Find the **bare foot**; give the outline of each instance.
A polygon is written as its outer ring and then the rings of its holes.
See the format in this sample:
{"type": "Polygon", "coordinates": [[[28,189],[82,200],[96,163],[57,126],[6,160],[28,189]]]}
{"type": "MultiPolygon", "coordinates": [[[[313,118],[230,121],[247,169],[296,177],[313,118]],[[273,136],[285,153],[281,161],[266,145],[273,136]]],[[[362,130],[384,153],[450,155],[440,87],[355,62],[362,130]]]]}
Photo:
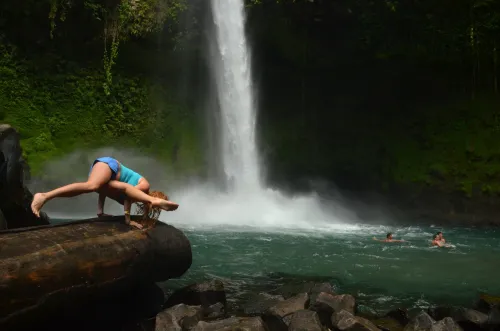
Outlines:
{"type": "Polygon", "coordinates": [[[45,203],[46,202],[46,198],[44,193],[36,193],[33,198],[33,200],[31,206],[32,212],[38,217],[40,217],[40,213],[39,215],[41,209],[45,203]]]}
{"type": "Polygon", "coordinates": [[[143,227],[142,225],[134,221],[130,221],[129,225],[133,226],[139,229],[142,229],[143,227]]]}
{"type": "Polygon", "coordinates": [[[171,201],[161,199],[157,198],[159,199],[155,199],[152,204],[154,208],[155,207],[158,207],[162,209],[167,211],[171,211],[176,210],[179,206],[178,204],[171,201]]]}

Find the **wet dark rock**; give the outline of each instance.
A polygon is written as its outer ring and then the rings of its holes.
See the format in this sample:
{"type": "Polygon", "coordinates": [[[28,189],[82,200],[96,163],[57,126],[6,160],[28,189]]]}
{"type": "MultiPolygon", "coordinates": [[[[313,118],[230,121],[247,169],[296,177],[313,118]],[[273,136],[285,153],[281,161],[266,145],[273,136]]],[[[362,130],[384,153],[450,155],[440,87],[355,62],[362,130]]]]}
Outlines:
{"type": "Polygon", "coordinates": [[[328,326],[326,327],[331,327],[331,315],[336,312],[341,312],[339,311],[344,310],[352,314],[355,314],[355,301],[354,297],[348,294],[338,295],[334,295],[322,292],[310,299],[308,309],[312,310],[317,312],[322,324],[328,326]]]}
{"type": "Polygon", "coordinates": [[[283,317],[296,311],[304,309],[306,303],[308,299],[308,293],[303,293],[290,298],[280,302],[273,306],[268,309],[267,312],[278,316],[283,317]]]}
{"type": "Polygon", "coordinates": [[[346,310],[352,314],[355,314],[356,303],[355,299],[352,295],[346,294],[338,295],[334,295],[327,293],[323,292],[316,296],[314,301],[310,300],[309,304],[309,308],[313,310],[329,309],[333,312],[338,312],[342,310],[346,310]]]}
{"type": "Polygon", "coordinates": [[[437,322],[432,326],[431,331],[463,331],[461,327],[451,318],[447,317],[437,322]]]}
{"type": "Polygon", "coordinates": [[[356,316],[349,312],[345,310],[341,310],[341,311],[334,313],[331,318],[331,323],[335,329],[342,331],[376,331],[381,330],[377,326],[370,321],[362,317],[356,316]]]}
{"type": "MultiPolygon", "coordinates": [[[[308,309],[317,312],[317,313],[322,324],[330,328],[332,327],[331,321],[331,317],[333,313],[341,310],[338,306],[338,300],[335,299],[335,295],[323,292],[321,292],[310,299],[308,303],[308,309]]],[[[346,310],[352,313],[354,312],[349,309],[346,310]]]]}
{"type": "Polygon", "coordinates": [[[215,304],[208,307],[209,308],[204,309],[204,319],[212,320],[215,319],[219,319],[225,317],[226,314],[224,305],[220,302],[219,302],[215,304]]]}
{"type": "Polygon", "coordinates": [[[288,331],[320,331],[324,330],[318,316],[316,312],[308,310],[301,310],[295,312],[292,316],[288,329],[288,331]]]}
{"type": "Polygon", "coordinates": [[[215,304],[220,303],[223,305],[225,311],[227,302],[223,283],[217,279],[205,282],[192,284],[175,291],[167,300],[164,307],[171,307],[178,304],[183,303],[187,305],[197,306],[201,306],[206,309],[215,304]]]}
{"type": "MultiPolygon", "coordinates": [[[[153,318],[149,318],[139,322],[126,325],[122,327],[120,331],[155,331],[155,322],[156,318],[155,317],[153,318]]],[[[95,331],[99,330],[96,327],[95,331]]],[[[111,330],[105,330],[108,331],[113,331],[111,330]]],[[[56,330],[51,330],[54,331],[56,330]]]]}
{"type": "Polygon", "coordinates": [[[488,314],[492,308],[500,308],[500,297],[486,294],[482,294],[479,298],[475,305],[475,309],[486,314],[488,314]]]}
{"type": "Polygon", "coordinates": [[[197,319],[195,325],[202,317],[202,310],[201,306],[188,306],[184,304],[178,304],[159,313],[156,317],[155,327],[155,331],[182,331],[183,327],[182,320],[187,317],[193,318],[197,319]]]}
{"type": "Polygon", "coordinates": [[[305,309],[306,303],[308,301],[309,297],[307,293],[303,293],[287,299],[278,303],[266,310],[262,317],[267,325],[272,330],[282,330],[287,328],[290,323],[293,314],[297,311],[305,309]]]}
{"type": "Polygon", "coordinates": [[[279,295],[272,295],[265,293],[259,293],[251,298],[248,302],[243,305],[243,311],[245,315],[252,316],[257,316],[263,314],[266,310],[275,305],[279,302],[284,301],[283,296],[279,295]]]}
{"type": "Polygon", "coordinates": [[[268,330],[262,319],[259,317],[233,317],[227,319],[211,322],[207,322],[201,321],[193,328],[189,331],[236,331],[234,330],[243,331],[268,331],[268,330]]]}
{"type": "Polygon", "coordinates": [[[380,318],[370,320],[378,327],[378,328],[384,331],[402,331],[404,328],[406,324],[402,324],[398,321],[390,317],[385,316],[380,318]]]}
{"type": "Polygon", "coordinates": [[[449,317],[458,323],[463,329],[468,330],[477,330],[481,329],[484,325],[488,324],[488,315],[479,311],[462,307],[446,306],[441,307],[429,308],[429,314],[436,320],[440,320],[449,317]]]}
{"type": "Polygon", "coordinates": [[[376,310],[368,306],[360,304],[356,305],[356,314],[361,317],[363,317],[369,319],[378,319],[379,317],[379,315],[376,310]]]}
{"type": "Polygon", "coordinates": [[[488,315],[478,311],[472,309],[460,308],[455,311],[453,316],[451,316],[463,329],[468,330],[480,330],[483,326],[487,324],[488,320],[488,315]]]}
{"type": "Polygon", "coordinates": [[[433,326],[436,322],[430,315],[423,311],[421,313],[416,316],[408,323],[404,329],[406,331],[427,331],[431,330],[433,326]]]}
{"type": "Polygon", "coordinates": [[[180,323],[181,328],[182,326],[182,330],[192,330],[197,325],[200,320],[198,315],[194,315],[190,316],[187,316],[181,319],[180,323]]]}
{"type": "Polygon", "coordinates": [[[445,318],[446,317],[451,317],[454,315],[454,311],[455,307],[451,306],[438,306],[436,307],[432,307],[428,308],[427,313],[435,320],[440,320],[445,318]]]}
{"type": "Polygon", "coordinates": [[[31,226],[44,225],[49,224],[49,218],[43,211],[40,218],[36,217],[31,210],[31,203],[34,195],[29,191],[25,185],[25,180],[29,179],[29,168],[22,156],[22,149],[20,145],[20,137],[16,130],[10,126],[5,124],[0,124],[0,210],[3,215],[0,219],[0,229],[4,228],[12,229],[31,226]]]}
{"type": "Polygon", "coordinates": [[[488,319],[487,324],[489,327],[494,327],[498,329],[500,329],[500,308],[498,307],[496,307],[491,309],[488,315],[488,319]]]}
{"type": "Polygon", "coordinates": [[[9,227],[7,227],[7,222],[3,215],[3,213],[0,209],[0,232],[1,230],[5,230],[9,227]]]}
{"type": "Polygon", "coordinates": [[[121,285],[111,288],[104,286],[90,296],[71,296],[71,300],[66,301],[65,305],[55,304],[52,297],[47,297],[46,302],[47,307],[37,312],[33,310],[31,314],[21,315],[23,320],[5,325],[0,322],[0,330],[8,331],[49,330],[53,331],[66,330],[76,331],[101,330],[111,331],[146,330],[150,331],[154,329],[155,316],[160,312],[164,299],[162,290],[155,284],[134,284],[124,281],[121,285]]]}
{"type": "Polygon", "coordinates": [[[387,313],[384,317],[388,317],[393,319],[397,321],[402,325],[404,325],[408,324],[409,320],[408,312],[406,309],[398,308],[399,309],[392,310],[387,313]]]}

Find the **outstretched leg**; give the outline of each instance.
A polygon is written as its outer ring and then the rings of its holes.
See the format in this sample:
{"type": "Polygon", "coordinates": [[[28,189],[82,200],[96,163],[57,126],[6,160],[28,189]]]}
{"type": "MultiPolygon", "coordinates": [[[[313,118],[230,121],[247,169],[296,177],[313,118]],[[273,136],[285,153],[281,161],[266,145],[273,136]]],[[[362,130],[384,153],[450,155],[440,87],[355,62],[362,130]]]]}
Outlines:
{"type": "Polygon", "coordinates": [[[166,200],[152,197],[144,192],[133,186],[129,184],[117,181],[118,180],[112,180],[107,184],[113,189],[117,189],[123,192],[133,201],[146,203],[150,203],[154,207],[158,207],[164,210],[168,211],[172,211],[178,209],[179,205],[171,201],[166,200]]]}
{"type": "Polygon", "coordinates": [[[93,167],[88,179],[86,182],[73,183],[53,190],[49,192],[35,194],[31,206],[31,208],[34,214],[39,217],[39,212],[45,203],[57,197],[72,197],[87,193],[94,192],[111,180],[112,172],[108,165],[98,161],[93,167]]]}

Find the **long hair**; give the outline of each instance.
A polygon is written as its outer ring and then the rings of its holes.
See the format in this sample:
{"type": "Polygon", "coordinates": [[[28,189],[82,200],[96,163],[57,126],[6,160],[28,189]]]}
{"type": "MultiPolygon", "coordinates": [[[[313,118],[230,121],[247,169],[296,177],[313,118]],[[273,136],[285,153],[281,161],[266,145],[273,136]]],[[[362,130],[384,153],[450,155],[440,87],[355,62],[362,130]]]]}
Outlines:
{"type": "MultiPolygon", "coordinates": [[[[143,222],[148,223],[148,227],[153,226],[158,220],[161,213],[162,209],[158,207],[153,207],[148,203],[137,202],[136,213],[142,215],[143,222]]],[[[152,191],[148,194],[152,197],[168,200],[168,196],[162,192],[158,191],[152,191]]]]}

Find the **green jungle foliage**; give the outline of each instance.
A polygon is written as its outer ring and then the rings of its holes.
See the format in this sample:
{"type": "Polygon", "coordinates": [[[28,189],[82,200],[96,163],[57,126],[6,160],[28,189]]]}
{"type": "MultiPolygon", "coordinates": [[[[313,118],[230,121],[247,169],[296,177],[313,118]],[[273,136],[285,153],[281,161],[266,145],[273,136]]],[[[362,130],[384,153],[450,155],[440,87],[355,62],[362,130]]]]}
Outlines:
{"type": "MultiPolygon", "coordinates": [[[[42,32],[31,30],[27,25],[28,37],[16,35],[17,28],[4,21],[4,32],[0,31],[0,121],[11,124],[20,132],[25,156],[35,174],[39,172],[46,161],[78,149],[106,146],[127,146],[156,156],[170,163],[175,163],[185,173],[200,171],[201,160],[199,123],[187,104],[176,97],[171,83],[113,67],[118,55],[118,45],[131,37],[149,34],[161,28],[166,20],[175,20],[176,13],[184,8],[182,1],[124,1],[112,4],[86,0],[79,3],[53,0],[36,4],[17,4],[10,8],[4,7],[3,11],[11,10],[13,15],[30,16],[31,22],[45,18],[47,29],[42,32]],[[96,24],[88,26],[89,30],[101,27],[102,33],[93,34],[76,49],[74,43],[66,48],[65,43],[75,35],[70,32],[80,30],[76,26],[89,17],[96,24]],[[73,25],[64,26],[65,21],[71,19],[72,11],[87,10],[78,14],[73,25]],[[79,58],[68,53],[68,48],[87,55],[79,58]],[[37,37],[42,45],[41,49],[36,47],[31,39],[37,37]]],[[[85,31],[77,34],[85,39],[89,34],[85,31]]]]}

